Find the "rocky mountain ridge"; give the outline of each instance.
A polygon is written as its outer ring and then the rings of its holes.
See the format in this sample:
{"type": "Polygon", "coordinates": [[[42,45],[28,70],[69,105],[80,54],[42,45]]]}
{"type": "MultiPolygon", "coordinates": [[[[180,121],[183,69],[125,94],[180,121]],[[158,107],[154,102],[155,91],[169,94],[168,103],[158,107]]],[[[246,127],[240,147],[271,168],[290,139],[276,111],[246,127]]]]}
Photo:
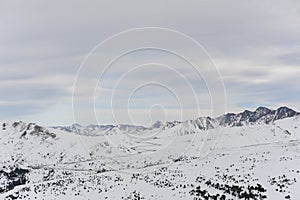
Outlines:
{"type": "Polygon", "coordinates": [[[84,135],[105,134],[123,133],[127,133],[131,134],[138,133],[144,131],[157,129],[164,130],[171,128],[180,124],[181,125],[186,126],[191,125],[201,130],[213,129],[221,126],[224,127],[234,127],[257,124],[268,124],[278,120],[290,117],[293,117],[300,114],[292,109],[285,106],[274,110],[264,107],[259,107],[254,111],[245,110],[245,111],[238,113],[228,113],[220,116],[216,118],[208,117],[200,117],[196,119],[184,121],[184,122],[177,121],[173,121],[167,122],[157,121],[149,127],[132,125],[123,124],[115,125],[96,125],[92,124],[87,126],[82,126],[79,124],[74,124],[70,126],[55,126],[51,128],[53,128],[84,135]]]}

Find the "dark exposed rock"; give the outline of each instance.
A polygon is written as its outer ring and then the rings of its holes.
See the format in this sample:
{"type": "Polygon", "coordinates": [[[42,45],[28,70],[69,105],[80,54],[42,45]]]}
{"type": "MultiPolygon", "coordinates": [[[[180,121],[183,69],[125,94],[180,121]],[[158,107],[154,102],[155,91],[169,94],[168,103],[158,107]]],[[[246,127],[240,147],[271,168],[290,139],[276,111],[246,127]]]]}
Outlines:
{"type": "Polygon", "coordinates": [[[297,112],[289,108],[285,107],[281,107],[276,110],[272,110],[265,107],[258,107],[254,112],[246,110],[243,112],[237,114],[229,113],[216,118],[218,125],[223,126],[240,126],[258,123],[264,123],[268,124],[269,123],[277,120],[295,116],[300,114],[300,113],[297,112]]]}
{"type": "Polygon", "coordinates": [[[28,181],[27,176],[26,176],[30,171],[26,169],[21,169],[23,168],[16,167],[16,168],[9,171],[9,172],[2,170],[0,170],[0,177],[2,177],[2,180],[5,180],[6,184],[2,186],[0,186],[0,193],[3,193],[11,190],[15,188],[16,186],[26,184],[28,181]]]}

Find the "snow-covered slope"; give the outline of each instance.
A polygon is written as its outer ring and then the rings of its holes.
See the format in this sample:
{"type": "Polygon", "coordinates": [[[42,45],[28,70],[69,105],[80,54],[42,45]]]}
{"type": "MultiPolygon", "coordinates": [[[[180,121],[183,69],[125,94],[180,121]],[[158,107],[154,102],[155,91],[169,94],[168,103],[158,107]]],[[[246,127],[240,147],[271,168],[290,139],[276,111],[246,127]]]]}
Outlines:
{"type": "Polygon", "coordinates": [[[276,110],[260,107],[254,111],[246,111],[236,114],[226,114],[217,118],[203,117],[183,122],[156,122],[150,127],[123,125],[91,125],[86,127],[76,124],[69,127],[53,127],[45,128],[33,123],[15,122],[1,122],[0,136],[0,198],[9,199],[183,199],[295,199],[299,196],[300,144],[300,114],[284,106],[276,110]]]}

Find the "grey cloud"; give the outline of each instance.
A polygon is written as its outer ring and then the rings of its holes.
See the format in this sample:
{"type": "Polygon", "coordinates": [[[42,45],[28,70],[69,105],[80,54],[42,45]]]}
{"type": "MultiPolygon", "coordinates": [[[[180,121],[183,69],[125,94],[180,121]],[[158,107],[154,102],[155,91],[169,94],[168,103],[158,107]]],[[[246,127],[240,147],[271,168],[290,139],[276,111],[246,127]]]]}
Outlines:
{"type": "MultiPolygon", "coordinates": [[[[0,82],[1,102],[12,101],[15,105],[1,104],[1,118],[8,116],[15,117],[32,113],[42,113],[58,102],[71,103],[71,92],[76,72],[85,55],[97,44],[111,35],[130,28],[149,26],[158,26],[172,28],[183,32],[193,37],[206,48],[219,67],[227,89],[231,107],[234,111],[238,107],[238,102],[252,102],[272,104],[290,103],[294,105],[299,105],[299,81],[297,77],[299,65],[300,23],[300,1],[255,1],[243,2],[235,0],[229,1],[182,1],[148,2],[134,1],[130,3],[126,2],[106,1],[51,1],[47,2],[29,1],[24,2],[2,1],[0,7],[0,82]],[[29,103],[31,99],[39,100],[40,104],[33,101],[29,103]]],[[[123,60],[120,64],[116,65],[112,75],[118,77],[121,72],[122,64],[128,66],[149,61],[149,58],[141,54],[123,60]]],[[[207,92],[199,78],[194,76],[191,71],[182,70],[190,78],[192,85],[198,85],[198,93],[207,92]]],[[[189,97],[175,77],[166,77],[174,87],[189,97]]],[[[150,75],[141,73],[126,83],[134,85],[138,80],[150,75]]],[[[162,57],[155,57],[159,61],[171,59],[161,53],[162,57]]],[[[206,78],[214,80],[213,76],[207,71],[206,78]]],[[[156,77],[156,70],[151,74],[156,77]]],[[[160,77],[164,77],[163,72],[160,77]]]]}
{"type": "Polygon", "coordinates": [[[51,106],[51,104],[45,105],[33,105],[32,102],[30,103],[23,104],[7,105],[1,105],[0,103],[0,108],[1,112],[0,119],[3,120],[22,120],[21,117],[22,116],[26,116],[32,114],[39,113],[45,110],[45,106],[51,106]]]}

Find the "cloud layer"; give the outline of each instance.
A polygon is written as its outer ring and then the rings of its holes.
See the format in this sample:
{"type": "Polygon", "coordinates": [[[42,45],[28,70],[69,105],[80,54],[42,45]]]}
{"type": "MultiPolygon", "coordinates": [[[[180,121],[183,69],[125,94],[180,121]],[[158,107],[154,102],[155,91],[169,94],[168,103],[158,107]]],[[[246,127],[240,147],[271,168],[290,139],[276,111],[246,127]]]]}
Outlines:
{"type": "MultiPolygon", "coordinates": [[[[108,1],[61,1],[41,2],[32,0],[24,2],[4,1],[0,2],[0,95],[0,120],[23,120],[39,122],[45,125],[68,124],[73,122],[72,107],[72,94],[74,79],[81,62],[93,47],[110,36],[124,30],[139,27],[164,27],[180,31],[192,37],[205,47],[218,67],[226,87],[227,101],[227,111],[239,111],[246,108],[251,109],[259,105],[274,107],[286,105],[300,111],[300,78],[300,2],[295,0],[285,1],[252,1],[248,2],[234,1],[155,1],[147,2],[136,1],[126,2],[108,1]]],[[[117,79],[129,69],[140,64],[158,61],[179,70],[190,82],[196,91],[202,115],[210,115],[210,100],[204,80],[195,76],[192,70],[188,70],[188,66],[172,56],[162,52],[144,51],[129,55],[119,60],[104,80],[105,84],[98,88],[96,107],[96,111],[101,123],[114,123],[110,105],[110,95],[117,79]]],[[[163,68],[153,66],[150,70],[136,71],[123,79],[121,84],[116,88],[117,96],[115,103],[120,123],[131,123],[121,105],[128,100],[128,90],[132,90],[144,80],[164,81],[181,96],[186,117],[195,117],[193,95],[180,77],[168,72],[163,68]]],[[[152,120],[160,119],[173,120],[179,118],[179,108],[169,91],[158,89],[153,86],[141,88],[131,101],[131,113],[137,123],[147,124],[152,120]],[[159,105],[164,105],[165,112],[159,105]],[[168,111],[168,115],[161,114],[168,111]]],[[[84,117],[85,109],[82,105],[82,123],[95,123],[84,117]]],[[[206,78],[213,81],[215,77],[207,71],[206,78]]],[[[81,92],[83,103],[86,90],[82,87],[81,92]]],[[[188,46],[182,46],[186,51],[193,50],[188,46]]],[[[99,56],[109,56],[112,52],[107,52],[99,56]]],[[[95,69],[99,67],[95,62],[95,69]]],[[[91,78],[86,76],[86,81],[91,78]]]]}

